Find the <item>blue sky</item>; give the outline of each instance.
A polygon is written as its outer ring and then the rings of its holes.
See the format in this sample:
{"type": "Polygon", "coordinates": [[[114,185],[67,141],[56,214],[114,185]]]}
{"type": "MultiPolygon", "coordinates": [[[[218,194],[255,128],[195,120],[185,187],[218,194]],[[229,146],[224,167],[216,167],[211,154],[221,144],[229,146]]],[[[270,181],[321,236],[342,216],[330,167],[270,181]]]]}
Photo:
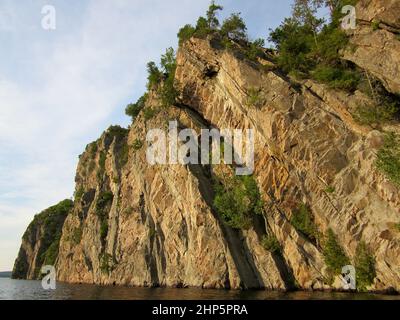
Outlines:
{"type": "MultiPolygon", "coordinates": [[[[198,16],[203,15],[209,4],[209,0],[88,0],[74,1],[72,6],[70,0],[0,0],[0,142],[0,271],[11,270],[19,248],[22,235],[35,214],[61,200],[72,196],[74,188],[74,178],[78,157],[88,143],[98,138],[104,129],[112,124],[129,125],[129,119],[123,114],[126,104],[137,99],[144,91],[146,79],[146,63],[151,60],[157,61],[167,47],[177,45],[176,33],[180,27],[188,23],[195,23],[198,16]],[[57,30],[45,31],[41,25],[43,6],[50,4],[56,8],[57,30]]],[[[232,12],[241,12],[248,26],[250,36],[254,38],[267,38],[269,28],[275,28],[290,12],[291,0],[219,0],[226,10],[220,15],[221,19],[232,12]]]]}

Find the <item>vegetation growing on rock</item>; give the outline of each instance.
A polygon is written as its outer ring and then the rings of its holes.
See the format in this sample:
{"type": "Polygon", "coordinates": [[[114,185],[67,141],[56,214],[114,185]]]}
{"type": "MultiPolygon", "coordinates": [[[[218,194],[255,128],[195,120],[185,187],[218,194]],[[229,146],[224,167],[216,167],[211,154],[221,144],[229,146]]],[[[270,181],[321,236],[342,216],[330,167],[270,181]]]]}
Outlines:
{"type": "MultiPolygon", "coordinates": [[[[61,237],[63,224],[68,214],[73,207],[73,201],[68,199],[67,199],[51,207],[36,215],[28,227],[23,236],[23,241],[28,244],[35,243],[39,243],[40,247],[38,248],[37,257],[34,268],[33,274],[30,275],[31,278],[40,278],[40,269],[45,264],[54,265],[55,262],[58,255],[59,245],[61,237]]],[[[25,259],[25,250],[22,246],[16,262],[13,274],[13,278],[24,278],[28,277],[28,266],[25,259]]]]}
{"type": "Polygon", "coordinates": [[[272,253],[280,254],[281,252],[281,248],[280,244],[275,235],[271,234],[264,236],[261,242],[262,246],[268,251],[272,253]]]}
{"type": "Polygon", "coordinates": [[[390,133],[386,133],[383,147],[378,151],[376,164],[377,168],[387,176],[391,182],[400,187],[400,137],[393,132],[388,132],[390,133]]]}
{"type": "Polygon", "coordinates": [[[318,231],[313,218],[310,208],[306,204],[302,203],[293,213],[290,221],[293,226],[296,230],[300,232],[313,242],[317,241],[318,235],[318,231]]]}
{"type": "Polygon", "coordinates": [[[148,98],[148,94],[146,93],[140,97],[136,103],[132,103],[127,106],[125,112],[126,114],[132,118],[132,122],[134,122],[136,118],[139,114],[144,108],[147,100],[148,98]]]}
{"type": "Polygon", "coordinates": [[[323,251],[325,262],[328,268],[329,272],[333,275],[337,275],[341,274],[343,267],[350,264],[350,260],[346,255],[343,249],[338,242],[337,236],[335,234],[332,229],[329,229],[325,240],[323,246],[323,251]]]}
{"type": "Polygon", "coordinates": [[[214,201],[214,205],[226,224],[236,229],[246,229],[250,227],[252,223],[252,216],[255,214],[262,214],[263,204],[257,184],[255,180],[252,176],[244,176],[242,177],[235,177],[227,178],[223,183],[216,183],[215,186],[216,195],[214,201]]]}
{"type": "Polygon", "coordinates": [[[375,263],[375,259],[367,245],[364,241],[361,241],[357,247],[355,259],[356,277],[356,281],[357,287],[359,291],[365,291],[373,282],[376,276],[375,263]]]}

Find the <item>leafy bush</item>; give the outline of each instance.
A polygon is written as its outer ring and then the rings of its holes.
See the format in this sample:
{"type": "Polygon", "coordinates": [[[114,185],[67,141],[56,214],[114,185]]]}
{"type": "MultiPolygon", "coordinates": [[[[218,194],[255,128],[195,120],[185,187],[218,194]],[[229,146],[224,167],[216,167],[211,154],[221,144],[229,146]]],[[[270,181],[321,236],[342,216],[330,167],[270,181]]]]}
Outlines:
{"type": "Polygon", "coordinates": [[[106,132],[108,132],[106,133],[112,137],[116,137],[119,139],[123,138],[124,137],[128,134],[129,130],[118,125],[113,125],[109,127],[106,132]]]}
{"type": "Polygon", "coordinates": [[[379,105],[373,105],[359,106],[355,111],[353,115],[354,119],[359,123],[363,125],[375,125],[383,123],[394,120],[396,115],[399,111],[398,107],[396,103],[384,103],[379,105]]]}
{"type": "Polygon", "coordinates": [[[310,241],[316,241],[318,234],[317,228],[314,222],[311,212],[309,208],[306,204],[301,204],[298,209],[293,212],[290,222],[296,230],[300,232],[307,237],[310,241]]]}
{"type": "Polygon", "coordinates": [[[74,229],[72,235],[72,240],[75,245],[79,244],[81,241],[83,233],[82,227],[78,227],[74,229]]]}
{"type": "Polygon", "coordinates": [[[99,229],[101,243],[104,245],[106,238],[108,234],[108,218],[107,214],[106,209],[110,204],[113,200],[114,196],[111,192],[104,192],[99,195],[99,196],[96,203],[96,213],[100,221],[100,231],[99,229]]]}
{"type": "Polygon", "coordinates": [[[164,72],[167,76],[163,83],[160,94],[163,107],[168,107],[174,104],[178,95],[177,91],[174,84],[175,80],[176,66],[177,68],[176,61],[175,52],[173,48],[168,48],[165,53],[161,58],[161,66],[164,72]]]}
{"type": "Polygon", "coordinates": [[[120,167],[124,167],[128,161],[129,159],[129,147],[126,140],[120,148],[119,153],[118,164],[119,162],[120,167]]]}
{"type": "Polygon", "coordinates": [[[280,243],[274,235],[266,235],[268,236],[264,236],[261,243],[264,248],[268,251],[272,253],[278,253],[278,255],[281,251],[280,243]]]}
{"type": "Polygon", "coordinates": [[[196,30],[194,36],[201,39],[206,37],[213,32],[209,27],[207,19],[203,17],[199,17],[196,24],[196,30]]]}
{"type": "Polygon", "coordinates": [[[211,34],[217,30],[220,24],[217,16],[217,12],[223,10],[222,6],[216,5],[214,1],[212,1],[209,7],[205,17],[199,17],[197,21],[196,27],[191,26],[193,25],[188,24],[179,30],[178,35],[179,41],[179,45],[181,45],[192,37],[202,38],[206,38],[210,34],[211,34]]]}
{"type": "Polygon", "coordinates": [[[389,180],[399,187],[400,187],[400,137],[393,132],[386,133],[385,140],[383,147],[378,151],[376,165],[378,169],[386,175],[389,180]]]}
{"type": "Polygon", "coordinates": [[[75,191],[74,196],[75,201],[79,202],[82,198],[85,192],[84,188],[83,187],[82,185],[81,187],[80,187],[75,191]]]}
{"type": "Polygon", "coordinates": [[[140,139],[136,139],[132,145],[132,147],[135,151],[139,150],[143,147],[143,143],[140,139]]]}
{"type": "Polygon", "coordinates": [[[265,46],[265,42],[264,39],[256,39],[255,41],[251,42],[245,52],[245,54],[249,60],[256,61],[258,57],[262,57],[264,53],[263,49],[261,49],[265,46]]]}
{"type": "Polygon", "coordinates": [[[155,62],[152,61],[147,64],[148,80],[147,86],[148,90],[150,90],[154,87],[157,87],[161,80],[163,76],[162,73],[157,66],[155,62]]]}
{"type": "Polygon", "coordinates": [[[380,23],[382,23],[378,20],[376,20],[374,19],[371,24],[372,30],[375,31],[379,30],[380,26],[380,23]]]}
{"type": "MultiPolygon", "coordinates": [[[[168,48],[165,53],[161,58],[160,67],[161,65],[161,71],[154,62],[149,62],[147,66],[148,72],[148,86],[147,84],[149,90],[155,88],[160,95],[161,101],[162,106],[167,107],[175,103],[178,95],[178,92],[175,87],[175,83],[176,61],[175,52],[173,48],[168,48]]],[[[142,109],[144,106],[144,101],[142,100],[139,104],[131,107],[133,110],[133,115],[135,115],[138,109],[142,109]]]]}
{"type": "Polygon", "coordinates": [[[105,168],[106,160],[107,156],[105,151],[102,151],[100,154],[99,159],[99,163],[98,161],[99,166],[99,170],[102,172],[106,171],[105,170],[105,168]]]}
{"type": "Polygon", "coordinates": [[[312,50],[314,45],[314,40],[312,31],[310,27],[299,24],[297,21],[291,18],[287,18],[280,26],[270,33],[269,40],[275,44],[276,48],[279,52],[279,54],[276,59],[276,63],[284,72],[288,73],[295,71],[300,74],[306,74],[315,66],[315,61],[309,58],[309,54],[312,50]]]}
{"type": "Polygon", "coordinates": [[[104,192],[99,195],[99,196],[96,203],[96,208],[97,212],[101,212],[109,203],[113,201],[113,193],[109,192],[104,192]]]}
{"type": "Polygon", "coordinates": [[[100,270],[105,274],[109,274],[112,270],[113,261],[113,257],[109,254],[107,253],[103,253],[100,257],[100,270]]]}
{"type": "Polygon", "coordinates": [[[339,8],[343,8],[342,4],[353,2],[351,1],[338,1],[338,4],[332,12],[331,23],[323,25],[323,20],[317,18],[316,13],[323,1],[314,1],[312,9],[309,10],[310,1],[297,1],[295,5],[295,9],[291,18],[286,18],[281,25],[270,33],[270,39],[275,45],[279,53],[276,59],[277,64],[287,73],[296,75],[297,78],[306,78],[311,75],[315,80],[327,83],[334,88],[351,91],[355,90],[359,81],[358,73],[353,65],[342,65],[340,50],[344,48],[348,42],[348,38],[344,31],[339,28],[340,19],[343,15],[339,8]]]}
{"type": "Polygon", "coordinates": [[[365,106],[359,106],[355,111],[353,115],[356,121],[364,125],[378,125],[382,123],[398,120],[400,108],[400,96],[389,93],[379,79],[378,79],[365,71],[358,87],[358,89],[369,96],[373,102],[365,106]]]}
{"type": "Polygon", "coordinates": [[[251,226],[252,220],[252,215],[257,214],[262,214],[263,204],[257,184],[254,178],[250,176],[246,176],[242,177],[228,178],[224,185],[218,184],[215,185],[216,195],[214,201],[214,205],[217,211],[226,223],[228,225],[236,229],[247,229],[251,226]]]}
{"type": "Polygon", "coordinates": [[[134,208],[131,206],[129,206],[124,210],[124,214],[129,216],[130,215],[133,213],[134,213],[134,208]]]}
{"type": "Polygon", "coordinates": [[[367,287],[372,284],[376,276],[375,263],[375,259],[371,253],[365,242],[361,241],[357,247],[356,252],[355,261],[356,275],[356,279],[357,287],[359,291],[365,291],[367,287]]]}
{"type": "Polygon", "coordinates": [[[139,114],[141,110],[145,107],[146,102],[148,98],[148,94],[147,93],[140,97],[136,103],[129,104],[126,108],[125,113],[132,118],[132,121],[134,121],[139,114]]]}
{"type": "Polygon", "coordinates": [[[150,120],[156,115],[158,111],[154,108],[149,107],[149,108],[144,109],[143,114],[145,120],[148,121],[150,120]]]}
{"type": "Polygon", "coordinates": [[[332,186],[328,186],[325,190],[325,192],[329,194],[333,194],[335,192],[335,188],[332,186]]]}
{"type": "Polygon", "coordinates": [[[44,254],[43,263],[43,265],[53,265],[54,267],[57,257],[58,257],[60,241],[60,237],[57,237],[51,244],[48,248],[44,254]]]}
{"type": "Polygon", "coordinates": [[[335,67],[330,66],[320,65],[313,70],[311,74],[314,79],[320,82],[328,84],[331,88],[338,89],[346,90],[351,92],[357,89],[357,86],[360,80],[360,76],[357,72],[352,70],[348,70],[342,67],[335,66],[335,67]]]}
{"type": "Polygon", "coordinates": [[[109,220],[105,219],[101,221],[100,232],[100,237],[102,242],[104,242],[107,237],[108,233],[108,221],[109,220]]]}
{"type": "Polygon", "coordinates": [[[178,35],[177,34],[179,41],[179,45],[181,45],[188,40],[193,37],[196,31],[196,28],[189,24],[187,24],[179,30],[178,35]]]}
{"type": "Polygon", "coordinates": [[[255,88],[250,88],[248,91],[247,105],[250,106],[260,107],[262,105],[263,101],[261,94],[259,89],[255,88]]]}
{"type": "Polygon", "coordinates": [[[90,143],[87,148],[87,149],[90,154],[91,159],[94,159],[96,154],[98,150],[98,146],[96,141],[91,143],[90,143]]]}
{"type": "Polygon", "coordinates": [[[337,275],[341,274],[342,268],[345,266],[351,264],[349,259],[342,248],[339,244],[336,236],[333,231],[329,228],[327,235],[323,248],[324,259],[329,271],[334,274],[337,275]]]}

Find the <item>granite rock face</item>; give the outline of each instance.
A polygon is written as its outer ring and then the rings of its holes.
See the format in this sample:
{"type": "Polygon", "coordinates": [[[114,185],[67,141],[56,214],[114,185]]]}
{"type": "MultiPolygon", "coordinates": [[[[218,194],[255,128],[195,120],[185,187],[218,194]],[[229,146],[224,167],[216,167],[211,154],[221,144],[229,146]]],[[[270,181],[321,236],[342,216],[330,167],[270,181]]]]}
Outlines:
{"type": "MultiPolygon", "coordinates": [[[[376,153],[383,143],[383,133],[356,124],[350,114],[362,103],[368,103],[370,98],[358,91],[353,94],[334,91],[311,80],[296,84],[277,70],[267,55],[257,63],[248,60],[233,50],[225,50],[212,40],[191,39],[180,47],[177,57],[176,83],[180,90],[179,104],[162,109],[155,93],[150,91],[145,108],[157,111],[152,118],[141,113],[129,130],[111,127],[81,155],[76,174],[76,197],[73,208],[64,222],[56,266],[58,279],[65,282],[146,286],[225,288],[258,288],[286,290],[295,287],[302,289],[341,289],[340,281],[327,281],[330,276],[324,257],[322,240],[331,228],[350,260],[354,263],[357,245],[364,240],[375,257],[376,278],[368,290],[400,289],[400,233],[394,226],[400,222],[400,195],[398,189],[375,168],[376,153]],[[160,129],[167,132],[170,120],[177,120],[180,129],[189,128],[199,132],[203,128],[234,129],[255,129],[255,176],[264,204],[264,216],[257,216],[248,230],[235,230],[226,225],[213,206],[214,193],[213,177],[217,169],[199,165],[150,165],[146,159],[146,150],[151,146],[145,141],[149,129],[160,129]],[[310,240],[293,226],[291,218],[302,202],[308,205],[321,240],[310,240]],[[265,234],[274,235],[281,248],[281,254],[271,253],[261,244],[265,234]]],[[[376,50],[370,48],[352,54],[350,59],[381,79],[395,92],[398,77],[376,67],[368,52],[376,50]]],[[[386,48],[382,51],[397,59],[396,53],[386,48]]],[[[388,15],[392,27],[397,27],[388,15]]],[[[392,130],[399,131],[398,126],[392,126],[392,130]]]]}
{"type": "Polygon", "coordinates": [[[400,67],[400,1],[396,0],[360,0],[356,6],[357,22],[357,28],[349,32],[351,35],[351,47],[344,53],[344,58],[353,62],[362,68],[367,70],[382,81],[388,91],[399,94],[400,92],[400,81],[399,77],[400,67]]]}
{"type": "MultiPolygon", "coordinates": [[[[352,95],[331,91],[311,80],[298,87],[274,71],[269,71],[219,48],[207,40],[192,39],[185,44],[178,53],[176,78],[182,93],[180,104],[160,111],[153,119],[146,120],[140,115],[130,130],[119,135],[107,132],[81,156],[77,174],[77,189],[84,189],[85,193],[65,222],[57,267],[59,281],[144,286],[194,286],[208,288],[248,288],[287,289],[295,285],[304,289],[327,289],[337,286],[326,283],[327,271],[320,242],[311,242],[291,225],[291,216],[299,203],[308,203],[319,231],[324,235],[329,227],[334,231],[348,256],[353,259],[358,243],[363,239],[375,253],[377,276],[371,289],[381,290],[391,288],[399,289],[400,234],[391,227],[399,221],[399,191],[375,169],[374,163],[377,149],[382,145],[381,133],[356,125],[349,114],[360,102],[369,99],[358,92],[352,95]],[[178,120],[180,128],[200,129],[206,127],[243,129],[252,127],[255,131],[255,173],[265,204],[265,218],[255,222],[253,227],[246,231],[236,231],[225,225],[212,206],[213,190],[209,172],[202,166],[162,165],[150,166],[146,160],[146,132],[151,128],[167,129],[170,118],[178,120]],[[274,234],[282,248],[282,255],[272,254],[261,245],[261,236],[267,231],[274,234]],[[105,205],[107,232],[102,234],[102,219],[96,211],[103,193],[112,193],[113,198],[105,205]],[[248,105],[249,91],[256,87],[261,98],[257,106],[248,105]],[[76,232],[82,236],[75,242],[69,237],[76,232]],[[99,165],[103,158],[103,170],[99,165]],[[336,190],[329,194],[328,188],[336,190]]],[[[147,107],[158,105],[155,95],[150,95],[147,107]]]]}

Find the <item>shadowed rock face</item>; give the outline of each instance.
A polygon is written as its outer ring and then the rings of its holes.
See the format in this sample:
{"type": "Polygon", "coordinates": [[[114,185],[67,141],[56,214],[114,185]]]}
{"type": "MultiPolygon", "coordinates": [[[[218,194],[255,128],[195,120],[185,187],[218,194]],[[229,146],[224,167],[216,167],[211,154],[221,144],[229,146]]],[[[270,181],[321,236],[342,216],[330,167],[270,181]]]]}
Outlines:
{"type": "MultiPolygon", "coordinates": [[[[56,267],[59,280],[68,282],[144,286],[191,286],[209,288],[260,288],[285,290],[296,286],[305,289],[320,289],[341,288],[337,278],[332,284],[327,279],[329,275],[324,259],[321,241],[311,241],[292,226],[291,218],[300,203],[307,203],[319,233],[324,236],[331,227],[350,260],[354,261],[357,245],[362,241],[366,242],[375,256],[376,278],[369,290],[400,289],[400,234],[393,226],[399,222],[400,197],[398,188],[387,180],[375,167],[376,152],[383,142],[381,133],[356,124],[350,114],[360,103],[369,103],[369,98],[358,92],[351,95],[329,89],[310,80],[295,86],[291,80],[261,65],[272,65],[267,56],[256,63],[247,61],[236,54],[220,49],[208,40],[192,39],[178,49],[176,79],[181,92],[179,105],[161,109],[152,119],[145,119],[142,113],[128,130],[110,128],[81,155],[76,176],[76,188],[80,194],[64,223],[56,267]],[[208,128],[255,129],[255,175],[264,203],[265,217],[255,217],[251,229],[239,231],[228,227],[213,208],[214,191],[211,178],[221,169],[197,165],[148,165],[146,158],[146,133],[153,128],[167,129],[169,119],[176,119],[180,127],[198,130],[208,128]],[[281,247],[281,254],[270,253],[260,243],[265,233],[274,234],[281,247]],[[256,89],[259,93],[257,106],[249,104],[249,95],[256,89]]],[[[150,92],[145,108],[158,106],[159,102],[154,92],[150,92]]]]}
{"type": "Polygon", "coordinates": [[[21,247],[13,269],[12,276],[15,279],[27,279],[31,280],[40,278],[41,267],[46,264],[50,265],[54,265],[57,257],[62,228],[69,211],[73,206],[72,200],[65,200],[37,215],[27,229],[23,237],[21,247]]]}

